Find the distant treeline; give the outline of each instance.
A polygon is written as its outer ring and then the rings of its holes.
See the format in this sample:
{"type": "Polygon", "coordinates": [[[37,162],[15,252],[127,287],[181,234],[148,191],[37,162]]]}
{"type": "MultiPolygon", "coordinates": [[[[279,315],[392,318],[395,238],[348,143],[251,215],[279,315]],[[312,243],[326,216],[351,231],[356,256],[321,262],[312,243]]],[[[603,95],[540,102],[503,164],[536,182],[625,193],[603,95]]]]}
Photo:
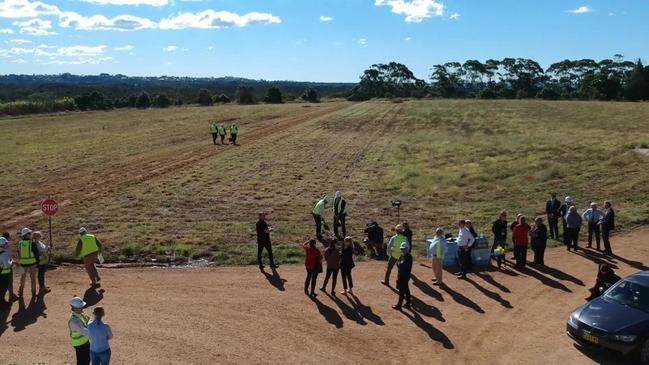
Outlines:
{"type": "Polygon", "coordinates": [[[566,60],[554,63],[545,71],[535,60],[519,58],[506,58],[502,60],[488,60],[483,63],[477,60],[468,60],[463,63],[455,62],[433,65],[428,82],[417,78],[405,65],[393,62],[388,64],[376,64],[365,70],[358,85],[354,87],[349,100],[365,100],[377,97],[415,97],[508,99],[539,98],[553,100],[626,100],[630,101],[649,100],[649,67],[645,67],[640,60],[633,62],[627,61],[619,54],[613,58],[599,61],[589,59],[575,60],[566,60]]]}

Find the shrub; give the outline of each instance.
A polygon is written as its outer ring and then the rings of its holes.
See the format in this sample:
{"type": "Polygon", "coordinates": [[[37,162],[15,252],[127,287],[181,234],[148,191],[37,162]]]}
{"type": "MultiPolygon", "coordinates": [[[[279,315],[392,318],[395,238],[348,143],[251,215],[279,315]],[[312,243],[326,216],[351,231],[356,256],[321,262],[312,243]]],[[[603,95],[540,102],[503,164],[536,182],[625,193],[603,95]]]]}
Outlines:
{"type": "Polygon", "coordinates": [[[211,94],[209,90],[203,88],[199,90],[198,99],[198,104],[202,106],[211,106],[213,103],[211,94]]]}
{"type": "Polygon", "coordinates": [[[146,109],[150,107],[151,107],[151,99],[148,93],[144,92],[141,92],[137,98],[135,105],[136,108],[141,109],[146,109]]]}
{"type": "Polygon", "coordinates": [[[171,100],[164,94],[159,94],[161,95],[157,95],[154,102],[155,106],[161,108],[166,108],[170,106],[171,104],[171,100]]]}
{"type": "Polygon", "coordinates": [[[311,88],[308,88],[301,97],[304,100],[309,102],[313,102],[315,103],[320,101],[320,97],[318,93],[315,89],[311,88]]]}
{"type": "Polygon", "coordinates": [[[110,101],[106,99],[103,94],[97,91],[94,91],[89,94],[82,95],[75,98],[75,103],[80,110],[104,110],[110,107],[111,105],[110,101]]]}
{"type": "Polygon", "coordinates": [[[546,87],[541,90],[537,95],[537,97],[546,100],[557,100],[561,99],[561,95],[559,91],[555,89],[550,87],[546,87]]]}
{"type": "Polygon", "coordinates": [[[0,115],[4,115],[13,116],[30,114],[45,113],[68,111],[74,111],[78,109],[74,99],[70,98],[63,98],[49,101],[18,101],[0,104],[0,115]]]}
{"type": "Polygon", "coordinates": [[[282,103],[283,99],[282,94],[279,88],[273,86],[268,89],[266,97],[264,98],[264,102],[269,103],[282,103]]]}
{"type": "Polygon", "coordinates": [[[237,89],[237,94],[236,98],[238,103],[243,104],[252,104],[256,102],[254,88],[250,87],[243,86],[239,86],[237,89]]]}
{"type": "Polygon", "coordinates": [[[222,95],[216,96],[214,98],[214,102],[219,103],[229,103],[231,102],[230,98],[226,95],[224,94],[220,94],[222,95]]]}

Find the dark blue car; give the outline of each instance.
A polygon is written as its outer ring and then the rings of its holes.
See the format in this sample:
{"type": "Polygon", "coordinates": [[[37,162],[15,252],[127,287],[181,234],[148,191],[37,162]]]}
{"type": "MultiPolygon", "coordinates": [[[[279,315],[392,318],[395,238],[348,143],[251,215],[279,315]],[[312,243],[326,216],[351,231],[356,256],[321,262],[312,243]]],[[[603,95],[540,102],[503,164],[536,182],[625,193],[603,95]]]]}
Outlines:
{"type": "Polygon", "coordinates": [[[577,308],[571,315],[567,323],[567,334],[581,345],[600,347],[616,351],[628,355],[636,356],[642,364],[649,364],[649,271],[644,271],[622,279],[606,291],[599,297],[577,308]]]}

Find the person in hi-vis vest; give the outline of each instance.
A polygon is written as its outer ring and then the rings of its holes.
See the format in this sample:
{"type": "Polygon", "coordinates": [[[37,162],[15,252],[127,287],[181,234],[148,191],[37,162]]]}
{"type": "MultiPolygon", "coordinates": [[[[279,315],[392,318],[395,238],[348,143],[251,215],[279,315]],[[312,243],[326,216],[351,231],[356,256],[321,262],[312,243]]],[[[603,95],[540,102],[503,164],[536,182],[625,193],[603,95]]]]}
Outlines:
{"type": "Polygon", "coordinates": [[[316,236],[318,240],[323,241],[322,232],[322,226],[324,222],[324,227],[327,231],[329,229],[326,223],[324,215],[326,208],[327,203],[331,198],[326,194],[323,198],[318,201],[312,211],[312,214],[315,222],[316,228],[316,236]]]}
{"type": "Polygon", "coordinates": [[[389,257],[386,270],[384,279],[381,283],[389,287],[389,281],[392,269],[401,256],[401,244],[405,242],[410,247],[408,240],[403,234],[404,230],[403,226],[399,223],[395,228],[396,234],[392,237],[390,239],[386,248],[386,253],[389,257]]]}
{"type": "Polygon", "coordinates": [[[213,144],[216,145],[217,143],[218,131],[218,127],[216,122],[213,122],[210,126],[210,132],[213,140],[213,144]]]}
{"type": "Polygon", "coordinates": [[[91,281],[91,286],[99,286],[98,282],[101,280],[96,269],[95,264],[98,263],[98,255],[101,251],[102,245],[98,239],[95,236],[88,233],[86,228],[82,227],[79,230],[80,237],[75,252],[75,256],[82,256],[85,268],[91,281]]]}
{"type": "Polygon", "coordinates": [[[87,303],[80,298],[76,296],[70,300],[71,311],[68,323],[70,343],[75,350],[76,360],[76,365],[86,365],[90,364],[90,350],[88,325],[89,317],[84,314],[83,310],[87,303]]]}
{"type": "Polygon", "coordinates": [[[37,264],[40,258],[40,253],[36,244],[32,239],[32,230],[26,227],[21,230],[21,239],[18,244],[18,263],[23,268],[23,272],[20,278],[19,297],[23,297],[24,288],[27,275],[29,275],[31,287],[32,297],[36,297],[37,268],[37,264]]]}
{"type": "Polygon", "coordinates": [[[346,231],[346,226],[345,221],[347,212],[346,207],[347,207],[346,200],[342,196],[340,191],[336,191],[334,197],[333,204],[334,220],[333,224],[334,226],[334,234],[338,239],[342,239],[347,236],[346,231]],[[339,228],[341,228],[342,236],[339,233],[339,228]]]}

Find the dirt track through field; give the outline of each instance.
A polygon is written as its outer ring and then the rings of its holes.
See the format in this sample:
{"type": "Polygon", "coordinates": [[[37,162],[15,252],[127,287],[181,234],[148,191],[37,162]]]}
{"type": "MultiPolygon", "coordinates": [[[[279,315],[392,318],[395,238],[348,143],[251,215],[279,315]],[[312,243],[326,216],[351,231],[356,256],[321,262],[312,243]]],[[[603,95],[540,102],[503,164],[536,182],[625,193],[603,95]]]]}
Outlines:
{"type": "MultiPolygon", "coordinates": [[[[38,186],[31,190],[37,192],[36,196],[16,196],[14,200],[4,201],[0,213],[4,219],[0,224],[0,230],[8,230],[35,219],[41,215],[40,211],[33,208],[38,205],[43,191],[58,198],[61,204],[70,208],[79,203],[87,204],[93,199],[117,192],[126,187],[145,183],[149,180],[172,172],[176,173],[181,170],[228,151],[224,149],[216,149],[204,140],[194,142],[153,151],[116,161],[108,166],[96,166],[90,170],[85,169],[59,179],[56,185],[38,186]]],[[[250,130],[241,136],[239,143],[243,143],[253,148],[259,142],[309,121],[316,121],[340,110],[349,107],[352,103],[329,103],[307,108],[303,113],[294,116],[269,120],[261,124],[261,126],[250,130]]]]}
{"type": "MultiPolygon", "coordinates": [[[[295,364],[335,363],[424,364],[632,364],[611,353],[581,352],[565,334],[565,322],[572,310],[581,304],[594,280],[597,263],[606,261],[618,268],[622,276],[647,268],[643,262],[649,255],[649,230],[643,229],[614,239],[614,249],[619,256],[609,261],[593,249],[569,254],[562,248],[550,249],[546,256],[548,267],[498,272],[492,270],[470,275],[468,281],[459,281],[446,272],[448,288],[440,289],[430,285],[431,271],[426,260],[415,263],[412,287],[414,311],[396,312],[389,307],[396,302],[396,294],[379,283],[385,265],[379,262],[359,263],[354,271],[355,295],[333,297],[320,292],[316,300],[309,300],[302,292],[304,273],[302,265],[282,266],[276,275],[260,273],[256,267],[236,267],[205,269],[102,269],[104,293],[87,290],[85,296],[90,305],[103,304],[116,337],[112,344],[115,364],[151,364],[272,363],[295,364]]],[[[6,318],[6,328],[0,327],[0,341],[3,351],[3,364],[61,364],[73,362],[73,353],[66,339],[67,300],[71,294],[83,294],[88,280],[79,268],[62,268],[48,273],[48,280],[54,291],[17,314],[19,307],[16,303],[6,318]]]]}

